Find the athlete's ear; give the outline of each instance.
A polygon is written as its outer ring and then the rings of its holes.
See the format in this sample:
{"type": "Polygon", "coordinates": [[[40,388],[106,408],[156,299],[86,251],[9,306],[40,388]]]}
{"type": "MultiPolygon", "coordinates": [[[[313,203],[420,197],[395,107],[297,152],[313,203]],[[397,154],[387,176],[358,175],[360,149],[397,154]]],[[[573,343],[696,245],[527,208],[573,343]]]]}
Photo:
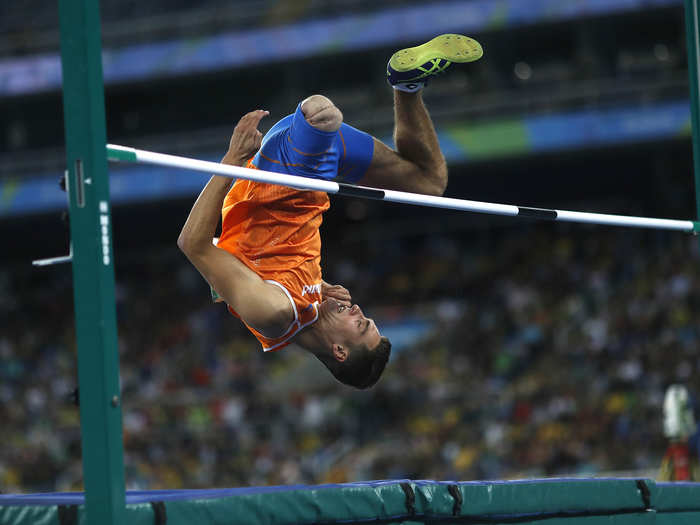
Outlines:
{"type": "Polygon", "coordinates": [[[342,346],[338,344],[333,344],[332,348],[333,356],[338,362],[344,362],[347,358],[347,350],[342,346]]]}

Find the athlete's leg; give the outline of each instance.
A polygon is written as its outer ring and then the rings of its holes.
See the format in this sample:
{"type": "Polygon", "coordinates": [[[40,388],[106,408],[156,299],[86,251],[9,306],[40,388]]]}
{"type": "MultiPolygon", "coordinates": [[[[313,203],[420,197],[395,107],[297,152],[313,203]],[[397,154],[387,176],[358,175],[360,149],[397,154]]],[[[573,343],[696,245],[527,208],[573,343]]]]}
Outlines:
{"type": "Polygon", "coordinates": [[[341,111],[335,106],[331,100],[324,96],[320,95],[313,95],[301,102],[301,109],[307,122],[313,127],[322,131],[331,132],[337,131],[340,127],[343,121],[343,117],[341,111]]]}
{"type": "MultiPolygon", "coordinates": [[[[320,95],[312,95],[299,103],[294,113],[282,119],[272,127],[263,139],[261,149],[253,160],[253,165],[259,169],[296,175],[330,180],[337,177],[339,160],[345,153],[342,131],[348,126],[343,125],[343,117],[341,112],[328,97],[320,95]]],[[[367,135],[368,150],[366,163],[357,167],[358,177],[349,180],[354,182],[365,172],[372,154],[373,148],[372,138],[367,135]]]]}
{"type": "Polygon", "coordinates": [[[256,166],[266,170],[290,173],[297,175],[349,183],[356,183],[366,172],[373,156],[374,140],[371,136],[344,123],[342,113],[328,97],[316,94],[305,99],[299,103],[294,114],[286,117],[273,127],[270,133],[273,137],[263,139],[262,149],[256,160],[256,166]],[[279,126],[276,132],[271,132],[279,126]]]}
{"type": "Polygon", "coordinates": [[[462,63],[476,61],[484,54],[477,41],[463,35],[447,34],[437,37],[422,45],[397,51],[390,59],[387,68],[388,81],[394,89],[395,127],[394,131],[395,151],[375,139],[374,152],[371,163],[361,183],[370,186],[436,195],[443,195],[447,184],[447,168],[432,121],[422,100],[421,92],[429,80],[442,73],[454,62],[462,63]]]}
{"type": "Polygon", "coordinates": [[[434,195],[442,195],[447,185],[447,168],[432,121],[422,99],[421,92],[409,93],[394,89],[394,116],[395,120],[394,133],[396,152],[375,138],[374,143],[374,153],[369,167],[360,184],[376,187],[434,195]]]}

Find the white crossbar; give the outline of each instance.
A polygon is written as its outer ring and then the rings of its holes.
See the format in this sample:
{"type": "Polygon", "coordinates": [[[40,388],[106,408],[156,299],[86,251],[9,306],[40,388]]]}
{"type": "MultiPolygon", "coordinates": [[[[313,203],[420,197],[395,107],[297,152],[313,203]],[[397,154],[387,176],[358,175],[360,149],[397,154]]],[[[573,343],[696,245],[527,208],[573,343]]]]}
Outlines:
{"type": "Polygon", "coordinates": [[[264,171],[148,151],[122,146],[107,144],[108,159],[114,161],[152,164],[176,168],[203,172],[290,187],[302,190],[322,191],[327,193],[416,205],[481,213],[582,223],[659,229],[692,232],[700,232],[700,223],[695,221],[640,217],[536,208],[434,196],[389,190],[377,189],[291,175],[264,171]]]}

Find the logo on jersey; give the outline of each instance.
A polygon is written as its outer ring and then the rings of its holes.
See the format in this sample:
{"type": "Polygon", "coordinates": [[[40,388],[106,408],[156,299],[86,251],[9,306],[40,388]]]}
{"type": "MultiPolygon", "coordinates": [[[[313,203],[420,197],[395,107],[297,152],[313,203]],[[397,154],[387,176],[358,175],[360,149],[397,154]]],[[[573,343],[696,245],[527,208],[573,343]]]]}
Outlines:
{"type": "Polygon", "coordinates": [[[311,285],[304,285],[303,288],[302,293],[302,297],[308,293],[309,294],[321,294],[321,283],[317,284],[311,285]]]}

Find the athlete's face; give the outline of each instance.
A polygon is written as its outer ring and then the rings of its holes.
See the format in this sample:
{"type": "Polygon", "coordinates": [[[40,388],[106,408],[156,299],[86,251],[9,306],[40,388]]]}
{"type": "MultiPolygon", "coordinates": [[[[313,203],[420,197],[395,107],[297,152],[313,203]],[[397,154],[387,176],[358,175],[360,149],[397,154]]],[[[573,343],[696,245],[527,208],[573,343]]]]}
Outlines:
{"type": "Polygon", "coordinates": [[[322,314],[326,318],[335,338],[339,344],[349,346],[360,345],[364,345],[371,349],[376,347],[380,343],[381,336],[377,327],[373,320],[365,317],[360,307],[356,304],[349,307],[341,304],[333,298],[328,298],[322,302],[320,307],[322,314]]]}

